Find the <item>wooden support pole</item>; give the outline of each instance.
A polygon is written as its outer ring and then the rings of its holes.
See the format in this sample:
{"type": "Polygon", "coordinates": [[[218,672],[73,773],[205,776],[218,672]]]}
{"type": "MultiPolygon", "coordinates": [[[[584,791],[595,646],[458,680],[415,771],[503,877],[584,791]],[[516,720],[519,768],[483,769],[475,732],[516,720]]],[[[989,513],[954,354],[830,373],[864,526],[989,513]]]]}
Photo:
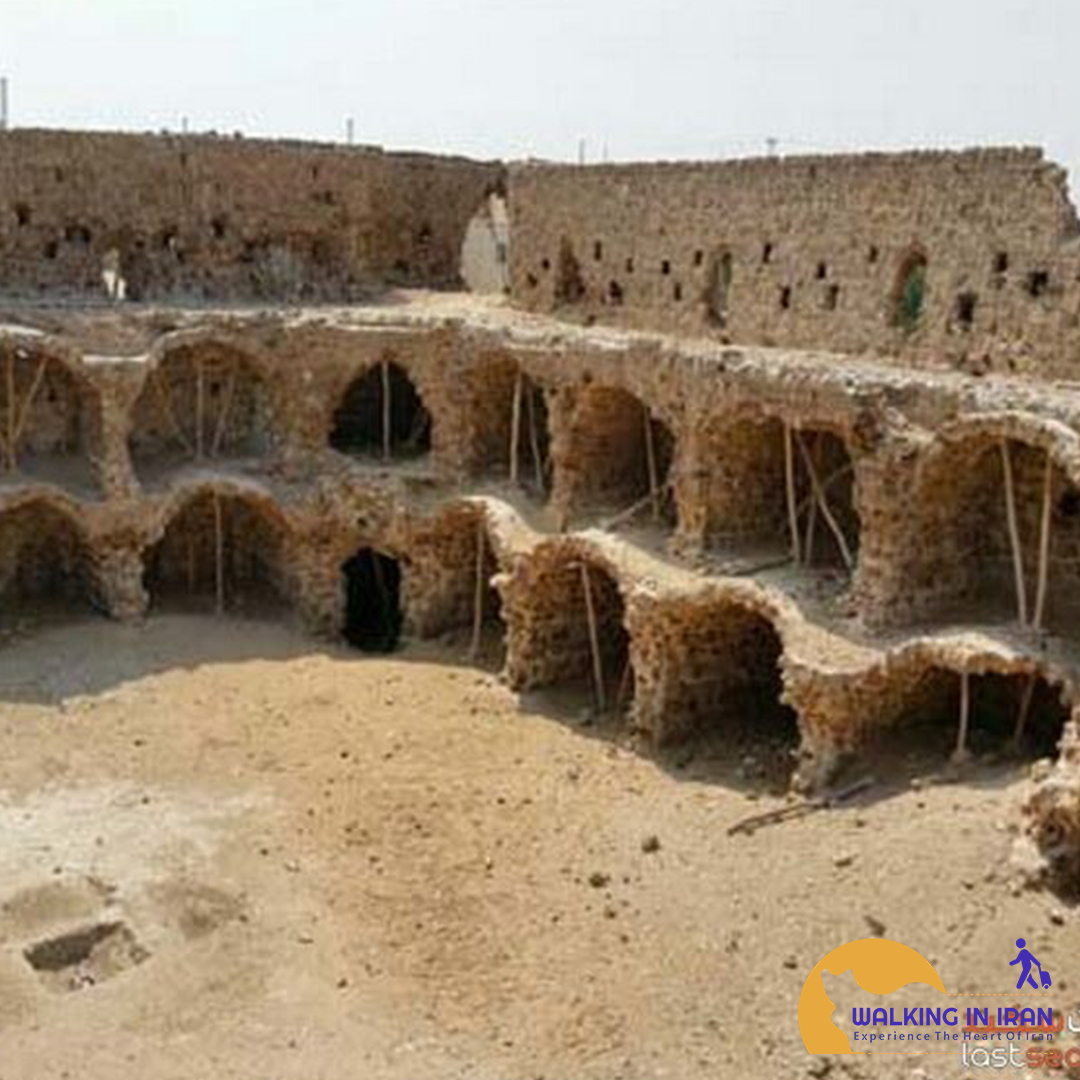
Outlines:
{"type": "Polygon", "coordinates": [[[1047,451],[1044,471],[1039,556],[1036,598],[1033,624],[1036,630],[1042,630],[1043,626],[1048,585],[1052,522],[1053,460],[1047,451]]]}
{"type": "Polygon", "coordinates": [[[17,404],[16,398],[15,359],[13,354],[9,352],[7,357],[6,376],[7,410],[6,464],[8,471],[14,471],[16,467],[16,448],[15,443],[16,415],[17,404]]]}
{"type": "Polygon", "coordinates": [[[509,474],[511,483],[517,485],[519,477],[519,469],[518,465],[519,453],[523,387],[523,375],[519,369],[516,376],[512,402],[511,431],[509,453],[509,474]]]}
{"type": "Polygon", "coordinates": [[[579,565],[586,611],[595,689],[598,711],[603,712],[606,708],[606,698],[604,682],[604,676],[596,618],[588,566],[584,563],[579,565]]]}
{"type": "Polygon", "coordinates": [[[215,536],[215,599],[216,613],[220,615],[224,614],[225,600],[224,563],[224,541],[222,511],[219,493],[215,491],[213,497],[215,536]]]}
{"type": "Polygon", "coordinates": [[[196,459],[202,461],[204,454],[205,390],[204,362],[201,356],[196,359],[196,438],[195,453],[196,459]]]}
{"type": "Polygon", "coordinates": [[[800,433],[796,433],[796,440],[810,479],[812,489],[820,511],[836,540],[847,571],[851,573],[854,568],[854,560],[846,538],[828,504],[827,498],[819,480],[816,469],[800,433]]]}
{"type": "MultiPolygon", "coordinates": [[[[803,553],[806,567],[811,567],[813,559],[813,552],[817,519],[817,500],[811,496],[807,518],[806,534],[803,553]]],[[[820,464],[820,452],[821,444],[820,433],[815,432],[812,453],[816,465],[820,464]]],[[[828,481],[822,484],[823,492],[828,490],[828,481]]]]}
{"type": "Polygon", "coordinates": [[[1026,584],[1023,561],[1023,554],[1018,525],[1015,497],[1014,478],[1008,442],[1002,439],[999,445],[1003,469],[1007,522],[1012,554],[1019,624],[1024,627],[1028,624],[1027,610],[1026,584]]]}
{"type": "Polygon", "coordinates": [[[22,408],[19,414],[14,433],[12,451],[13,458],[17,457],[17,451],[18,445],[22,438],[29,420],[31,409],[47,369],[48,359],[43,357],[39,363],[26,398],[23,403],[22,408]]]}
{"type": "Polygon", "coordinates": [[[536,483],[539,494],[543,495],[545,490],[544,465],[541,453],[536,419],[535,396],[535,388],[530,384],[527,388],[526,399],[528,418],[530,445],[534,468],[536,483]]]}
{"type": "Polygon", "coordinates": [[[484,517],[479,515],[477,525],[474,605],[472,635],[470,650],[470,656],[475,659],[480,651],[483,617],[485,585],[484,575],[486,540],[486,531],[484,517]]]}
{"type": "Polygon", "coordinates": [[[631,658],[628,655],[620,680],[617,692],[616,705],[616,709],[617,713],[622,713],[629,698],[630,691],[633,683],[633,667],[631,658]]]}
{"type": "Polygon", "coordinates": [[[643,406],[642,408],[649,489],[652,503],[653,517],[655,521],[659,522],[661,518],[661,506],[655,447],[652,422],[648,409],[643,406]]]}
{"type": "Polygon", "coordinates": [[[222,398],[214,435],[211,445],[210,454],[211,458],[217,458],[227,427],[227,422],[237,383],[237,369],[233,366],[222,398]]]}
{"type": "Polygon", "coordinates": [[[391,453],[391,435],[392,413],[391,385],[389,363],[385,358],[381,363],[382,411],[382,455],[384,460],[389,460],[391,453]]]}
{"type": "MultiPolygon", "coordinates": [[[[602,527],[609,530],[620,526],[641,512],[653,499],[653,494],[649,493],[637,500],[628,507],[603,522],[602,527]]],[[[669,481],[660,487],[660,494],[663,498],[673,487],[669,481]]]]}
{"type": "Polygon", "coordinates": [[[792,554],[792,559],[797,567],[802,564],[801,543],[796,494],[795,465],[793,447],[793,435],[791,425],[784,421],[784,447],[786,495],[792,554]]]}
{"type": "Polygon", "coordinates": [[[194,457],[196,452],[194,447],[185,434],[172,408],[168,386],[161,372],[157,370],[150,374],[149,379],[154,388],[166,419],[186,453],[194,457]]]}
{"type": "Polygon", "coordinates": [[[963,671],[960,677],[959,729],[956,746],[953,756],[954,762],[961,763],[968,758],[967,743],[970,721],[970,685],[968,671],[963,671]]]}
{"type": "Polygon", "coordinates": [[[1018,712],[1012,740],[1013,749],[1018,752],[1021,747],[1025,728],[1038,680],[1038,673],[1033,671],[1030,675],[1025,685],[1018,712]]]}

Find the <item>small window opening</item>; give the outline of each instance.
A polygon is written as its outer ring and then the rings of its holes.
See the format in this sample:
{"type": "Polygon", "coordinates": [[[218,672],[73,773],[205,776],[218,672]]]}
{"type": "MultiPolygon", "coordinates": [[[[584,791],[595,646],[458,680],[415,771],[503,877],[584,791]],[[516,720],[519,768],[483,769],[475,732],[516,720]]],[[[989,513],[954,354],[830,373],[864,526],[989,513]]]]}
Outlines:
{"type": "Polygon", "coordinates": [[[625,267],[627,273],[632,274],[634,271],[635,266],[633,257],[626,258],[625,267]]]}
{"type": "Polygon", "coordinates": [[[25,203],[18,203],[15,207],[16,220],[19,227],[26,227],[31,223],[32,215],[30,207],[25,203]]]}
{"type": "Polygon", "coordinates": [[[1027,286],[1027,291],[1032,298],[1039,298],[1049,290],[1050,278],[1049,272],[1042,270],[1031,271],[1028,277],[1027,286]]]}
{"type": "Polygon", "coordinates": [[[762,263],[767,264],[771,263],[774,250],[774,246],[772,242],[766,242],[763,247],[762,252],[762,263]]]}
{"type": "Polygon", "coordinates": [[[917,251],[908,255],[902,264],[898,275],[893,298],[893,324],[908,332],[914,331],[918,325],[924,312],[925,302],[927,263],[926,257],[917,251]]]}
{"type": "Polygon", "coordinates": [[[994,273],[1001,275],[1007,273],[1009,268],[1009,256],[1008,252],[1003,251],[997,253],[994,259],[994,273]]]}
{"type": "Polygon", "coordinates": [[[211,227],[214,238],[218,240],[224,239],[227,231],[227,221],[222,217],[214,217],[211,222],[211,227]]]}
{"type": "Polygon", "coordinates": [[[694,252],[693,260],[693,264],[696,268],[702,266],[704,261],[704,250],[699,249],[694,252]]]}
{"type": "Polygon", "coordinates": [[[661,273],[666,276],[671,274],[671,264],[670,260],[664,259],[661,264],[661,273]]]}
{"type": "Polygon", "coordinates": [[[608,296],[609,302],[613,305],[618,306],[622,304],[624,299],[624,294],[621,286],[618,281],[613,280],[609,283],[608,292],[608,296]]]}
{"type": "Polygon", "coordinates": [[[673,289],[673,297],[676,302],[682,301],[683,297],[683,291],[681,283],[675,282],[673,289]]]}
{"type": "Polygon", "coordinates": [[[58,256],[59,248],[58,241],[52,240],[47,242],[44,249],[44,257],[49,260],[55,260],[58,256]]]}
{"type": "Polygon", "coordinates": [[[878,262],[880,255],[879,249],[875,246],[872,246],[868,249],[867,258],[868,263],[873,264],[878,262]]]}
{"type": "Polygon", "coordinates": [[[819,262],[816,268],[815,275],[817,280],[825,280],[828,274],[828,268],[826,262],[819,262]]]}
{"type": "Polygon", "coordinates": [[[968,331],[973,327],[978,298],[974,292],[964,292],[957,297],[956,306],[956,323],[963,331],[968,331]]]}
{"type": "Polygon", "coordinates": [[[598,262],[603,260],[603,246],[601,241],[595,241],[593,251],[594,260],[598,262]]]}
{"type": "Polygon", "coordinates": [[[827,311],[834,311],[838,308],[840,293],[840,285],[833,284],[829,286],[825,295],[824,306],[827,311]]]}
{"type": "Polygon", "coordinates": [[[541,262],[541,270],[545,272],[549,271],[551,267],[550,259],[544,258],[541,262]]]}
{"type": "Polygon", "coordinates": [[[792,288],[789,286],[784,286],[781,290],[779,303],[782,310],[789,310],[791,306],[792,296],[792,288]]]}

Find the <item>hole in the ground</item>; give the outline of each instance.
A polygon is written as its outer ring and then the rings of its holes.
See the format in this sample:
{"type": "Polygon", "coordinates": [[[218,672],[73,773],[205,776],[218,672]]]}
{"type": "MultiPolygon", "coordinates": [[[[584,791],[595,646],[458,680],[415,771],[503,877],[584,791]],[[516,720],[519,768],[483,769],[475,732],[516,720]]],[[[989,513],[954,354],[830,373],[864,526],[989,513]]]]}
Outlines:
{"type": "Polygon", "coordinates": [[[93,570],[90,550],[83,531],[68,515],[47,503],[34,501],[0,514],[0,608],[4,621],[36,616],[84,614],[93,609],[93,570]]]}
{"type": "Polygon", "coordinates": [[[150,955],[140,944],[131,929],[122,922],[107,922],[84,927],[36,943],[24,949],[24,957],[49,988],[58,991],[77,991],[107,980],[145,961],[150,955]]]}
{"type": "Polygon", "coordinates": [[[171,518],[161,539],[145,557],[144,583],[153,607],[192,610],[220,609],[234,613],[277,613],[284,607],[288,593],[284,553],[288,530],[275,511],[248,497],[204,491],[188,500],[171,518]]]}
{"type": "Polygon", "coordinates": [[[344,454],[392,457],[413,457],[423,455],[431,449],[431,417],[407,373],[396,363],[385,361],[373,366],[349,386],[335,414],[329,441],[332,448],[344,454]]]}
{"type": "Polygon", "coordinates": [[[403,621],[401,598],[402,571],[399,560],[369,548],[364,548],[355,553],[342,567],[345,589],[345,619],[342,633],[345,640],[354,647],[365,652],[385,653],[393,651],[399,644],[403,621]]]}
{"type": "Polygon", "coordinates": [[[606,510],[624,511],[639,503],[642,521],[646,518],[654,496],[660,520],[669,525],[675,521],[675,505],[669,485],[671,468],[675,454],[675,439],[667,425],[653,416],[642,402],[629,392],[615,387],[593,386],[583,391],[573,417],[568,459],[574,462],[573,501],[576,506],[593,505],[606,510]]]}
{"type": "Polygon", "coordinates": [[[228,345],[211,342],[174,348],[164,357],[158,367],[148,373],[146,383],[134,406],[129,444],[132,458],[140,475],[175,466],[184,461],[263,456],[272,449],[276,436],[276,417],[270,389],[250,358],[228,345]]]}

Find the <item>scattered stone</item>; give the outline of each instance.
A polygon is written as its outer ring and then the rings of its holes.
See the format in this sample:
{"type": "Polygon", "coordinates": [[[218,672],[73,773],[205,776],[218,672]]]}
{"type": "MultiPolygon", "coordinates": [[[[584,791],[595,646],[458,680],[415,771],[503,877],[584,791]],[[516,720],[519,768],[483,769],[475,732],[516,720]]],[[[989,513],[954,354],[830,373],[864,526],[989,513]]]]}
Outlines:
{"type": "Polygon", "coordinates": [[[783,966],[787,969],[792,970],[796,970],[799,966],[797,958],[794,955],[790,955],[784,959],[783,966]]]}
{"type": "Polygon", "coordinates": [[[641,847],[643,852],[649,854],[658,852],[661,848],[661,842],[657,835],[653,834],[646,837],[642,840],[641,847]]]}
{"type": "Polygon", "coordinates": [[[593,871],[588,878],[589,885],[594,888],[605,888],[611,881],[610,875],[606,873],[598,871],[593,871]]]}
{"type": "Polygon", "coordinates": [[[1049,919],[1052,924],[1059,926],[1065,925],[1066,919],[1065,914],[1060,909],[1054,908],[1049,913],[1049,919]]]}
{"type": "Polygon", "coordinates": [[[854,853],[844,853],[834,857],[834,866],[837,868],[843,868],[851,866],[857,857],[854,853]]]}

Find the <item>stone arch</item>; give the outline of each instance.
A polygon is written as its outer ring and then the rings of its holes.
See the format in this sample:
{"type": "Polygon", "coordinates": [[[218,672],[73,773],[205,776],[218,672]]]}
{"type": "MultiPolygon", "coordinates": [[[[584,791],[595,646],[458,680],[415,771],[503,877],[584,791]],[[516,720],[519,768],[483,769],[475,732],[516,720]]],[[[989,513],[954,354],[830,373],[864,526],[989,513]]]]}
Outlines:
{"type": "Polygon", "coordinates": [[[616,572],[600,555],[580,545],[554,543],[540,546],[528,560],[524,560],[502,590],[508,631],[507,676],[516,689],[557,688],[575,702],[588,700],[598,705],[585,587],[587,573],[600,653],[605,708],[620,711],[633,697],[633,678],[623,592],[616,572]]]}
{"type": "Polygon", "coordinates": [[[914,246],[904,254],[899,263],[889,299],[890,319],[892,325],[906,332],[912,332],[920,326],[924,318],[926,309],[928,262],[927,254],[920,248],[914,246]]]}
{"type": "Polygon", "coordinates": [[[205,338],[169,343],[153,365],[132,410],[129,437],[130,454],[139,476],[149,478],[190,461],[257,458],[270,454],[279,440],[280,409],[273,390],[259,362],[249,353],[224,340],[205,338]]]}
{"type": "Polygon", "coordinates": [[[546,496],[551,481],[551,438],[547,397],[542,387],[535,381],[510,357],[483,358],[471,366],[468,375],[473,423],[472,467],[475,474],[502,477],[515,472],[522,487],[541,498],[546,496]],[[512,451],[515,413],[518,417],[516,453],[512,451]]]}
{"type": "Polygon", "coordinates": [[[890,658],[885,668],[884,681],[866,740],[869,752],[907,756],[907,762],[933,766],[954,757],[958,744],[963,679],[967,681],[968,713],[964,750],[978,761],[996,762],[1009,755],[1024,760],[1055,756],[1071,714],[1063,687],[1041,668],[988,655],[968,657],[952,654],[946,649],[914,647],[890,658]]]}
{"type": "Polygon", "coordinates": [[[1018,620],[1020,610],[1015,559],[1009,516],[1006,476],[1011,473],[1016,526],[1022,565],[1026,615],[1032,621],[1037,603],[1044,493],[1049,468],[1049,552],[1043,626],[1068,634],[1080,610],[1080,567],[1075,556],[1080,550],[1080,453],[1075,433],[1061,425],[1001,414],[967,418],[943,429],[917,465],[904,520],[910,540],[899,547],[904,557],[900,578],[914,599],[913,610],[923,616],[1003,620],[1018,620]]]}
{"type": "Polygon", "coordinates": [[[144,554],[144,583],[152,608],[227,612],[231,614],[264,614],[279,612],[291,600],[291,576],[287,561],[291,530],[284,515],[274,502],[261,494],[232,487],[224,488],[203,486],[174,500],[162,527],[160,536],[144,554]]]}
{"type": "MultiPolygon", "coordinates": [[[[688,522],[697,519],[693,530],[704,547],[733,550],[776,548],[778,552],[792,551],[791,516],[787,493],[787,458],[784,421],[774,416],[718,414],[707,419],[697,433],[696,494],[681,499],[688,504],[679,515],[688,522]]],[[[792,428],[792,467],[801,564],[810,568],[846,566],[846,558],[856,559],[860,541],[860,519],[857,506],[854,465],[847,438],[832,426],[809,422],[792,428]],[[811,477],[812,468],[833,521],[823,515],[811,477]]]]}
{"type": "Polygon", "coordinates": [[[103,454],[102,407],[98,392],[84,374],[66,359],[28,344],[21,344],[0,338],[0,479],[23,477],[54,484],[85,494],[95,493],[98,483],[95,464],[103,454]]]}
{"type": "Polygon", "coordinates": [[[17,618],[87,613],[98,608],[100,602],[95,558],[86,530],[73,512],[60,503],[44,498],[34,498],[0,510],[0,618],[17,618]]]}
{"type": "Polygon", "coordinates": [[[363,545],[355,550],[340,566],[345,599],[341,634],[346,643],[362,652],[383,653],[394,651],[399,645],[404,624],[404,610],[402,600],[403,571],[401,561],[379,548],[363,545]]]}
{"type": "Polygon", "coordinates": [[[331,422],[328,440],[331,447],[341,453],[353,456],[372,456],[384,458],[407,458],[425,455],[431,450],[433,418],[409,372],[393,360],[386,359],[370,366],[351,381],[339,399],[331,422]]]}
{"type": "Polygon", "coordinates": [[[622,512],[636,503],[647,505],[654,481],[660,518],[669,525],[675,522],[675,504],[669,487],[676,450],[676,441],[671,428],[640,399],[626,389],[610,385],[590,385],[580,391],[572,415],[564,453],[560,455],[564,485],[562,497],[571,510],[586,506],[600,510],[622,512]]]}
{"type": "Polygon", "coordinates": [[[721,738],[729,757],[740,757],[750,750],[761,766],[776,773],[772,778],[786,785],[800,737],[796,714],[783,702],[783,641],[774,613],[756,598],[730,589],[708,595],[674,599],[638,598],[630,615],[636,680],[635,723],[660,744],[696,735],[721,738]]]}

